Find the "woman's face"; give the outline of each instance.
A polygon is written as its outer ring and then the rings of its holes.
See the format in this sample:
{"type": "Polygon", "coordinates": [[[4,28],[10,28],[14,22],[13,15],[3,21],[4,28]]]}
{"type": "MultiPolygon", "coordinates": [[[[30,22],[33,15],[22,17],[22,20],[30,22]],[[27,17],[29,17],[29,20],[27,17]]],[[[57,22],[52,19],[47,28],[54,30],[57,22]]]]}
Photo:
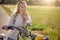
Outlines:
{"type": "Polygon", "coordinates": [[[20,13],[25,13],[26,11],[26,5],[24,4],[19,4],[19,7],[20,13]]]}

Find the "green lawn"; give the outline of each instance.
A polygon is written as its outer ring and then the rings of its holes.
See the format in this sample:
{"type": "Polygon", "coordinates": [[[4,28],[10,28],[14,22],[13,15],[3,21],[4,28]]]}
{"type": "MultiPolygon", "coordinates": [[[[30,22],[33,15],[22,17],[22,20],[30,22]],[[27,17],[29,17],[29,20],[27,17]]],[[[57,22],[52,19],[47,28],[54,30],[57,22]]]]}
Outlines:
{"type": "MultiPolygon", "coordinates": [[[[29,27],[33,30],[38,30],[42,32],[43,34],[48,35],[49,35],[50,40],[60,40],[60,7],[55,8],[57,7],[48,7],[44,6],[46,7],[42,6],[27,6],[27,10],[30,15],[32,19],[32,25],[33,23],[32,27],[29,27]]],[[[2,7],[6,10],[8,15],[10,16],[12,14],[11,10],[15,8],[17,6],[13,5],[3,5],[2,7]]]]}

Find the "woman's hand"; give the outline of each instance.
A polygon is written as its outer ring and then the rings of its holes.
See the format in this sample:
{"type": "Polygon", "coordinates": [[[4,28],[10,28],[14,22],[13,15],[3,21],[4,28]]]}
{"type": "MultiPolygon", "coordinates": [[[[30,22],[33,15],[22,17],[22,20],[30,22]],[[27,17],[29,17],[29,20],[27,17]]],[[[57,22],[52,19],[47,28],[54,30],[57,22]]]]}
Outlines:
{"type": "Polygon", "coordinates": [[[8,30],[7,26],[3,26],[2,29],[6,30],[7,32],[8,30]]]}

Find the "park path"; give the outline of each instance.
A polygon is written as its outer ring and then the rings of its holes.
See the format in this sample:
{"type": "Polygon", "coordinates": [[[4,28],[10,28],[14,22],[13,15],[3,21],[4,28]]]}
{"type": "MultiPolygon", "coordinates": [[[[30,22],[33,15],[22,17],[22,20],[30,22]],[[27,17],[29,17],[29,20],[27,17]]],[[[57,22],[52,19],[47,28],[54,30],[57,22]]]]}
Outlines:
{"type": "Polygon", "coordinates": [[[0,4],[0,34],[3,33],[6,35],[6,38],[3,40],[7,40],[6,39],[8,35],[8,32],[4,30],[2,30],[2,26],[5,25],[7,25],[9,18],[9,17],[6,13],[5,11],[1,6],[0,4]]]}

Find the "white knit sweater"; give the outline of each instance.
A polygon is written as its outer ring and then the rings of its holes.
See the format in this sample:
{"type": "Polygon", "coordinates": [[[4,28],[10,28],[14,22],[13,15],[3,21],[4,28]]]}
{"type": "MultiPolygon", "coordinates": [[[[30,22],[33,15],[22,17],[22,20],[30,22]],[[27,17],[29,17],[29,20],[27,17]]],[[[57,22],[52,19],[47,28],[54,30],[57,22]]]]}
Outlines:
{"type": "MultiPolygon", "coordinates": [[[[8,26],[13,26],[20,28],[20,27],[17,26],[23,26],[23,22],[22,18],[20,14],[16,17],[16,22],[15,20],[14,26],[13,24],[14,16],[17,14],[13,14],[10,18],[9,23],[8,21],[8,26]]],[[[9,37],[14,39],[17,40],[17,37],[16,36],[18,35],[19,31],[15,29],[13,30],[11,30],[9,34],[9,37]]],[[[31,23],[31,19],[29,15],[27,15],[27,18],[26,23],[32,24],[31,23]]]]}
{"type": "MultiPolygon", "coordinates": [[[[13,26],[18,27],[16,26],[23,26],[23,22],[22,18],[20,14],[18,15],[17,15],[16,20],[14,24],[14,26],[13,24],[14,17],[16,14],[13,14],[10,18],[9,23],[8,21],[8,26],[13,26]]],[[[27,18],[26,23],[30,23],[29,24],[31,23],[31,19],[29,15],[27,15],[27,18]]]]}

